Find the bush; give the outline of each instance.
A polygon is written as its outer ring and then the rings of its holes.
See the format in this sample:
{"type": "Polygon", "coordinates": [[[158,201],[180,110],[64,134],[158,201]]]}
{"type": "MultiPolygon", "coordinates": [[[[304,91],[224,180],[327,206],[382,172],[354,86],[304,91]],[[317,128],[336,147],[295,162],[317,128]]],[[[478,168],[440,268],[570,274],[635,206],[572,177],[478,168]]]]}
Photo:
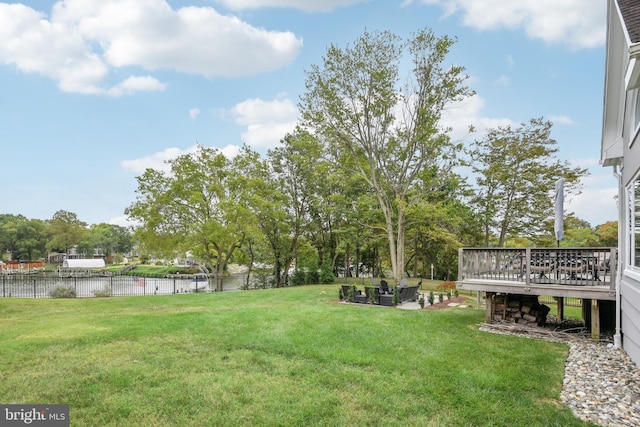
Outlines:
{"type": "Polygon", "coordinates": [[[319,278],[320,276],[317,270],[311,270],[306,273],[306,283],[309,284],[315,284],[319,283],[319,278]]]}
{"type": "Polygon", "coordinates": [[[442,290],[442,291],[446,290],[447,291],[456,289],[456,282],[454,281],[445,281],[436,287],[437,290],[442,290]]]}
{"type": "Polygon", "coordinates": [[[101,290],[94,290],[94,296],[97,297],[108,297],[112,296],[112,291],[111,287],[107,286],[101,290]]]}
{"type": "Polygon", "coordinates": [[[429,294],[428,299],[429,305],[433,305],[434,303],[434,295],[433,291],[430,291],[429,294]]]}
{"type": "Polygon", "coordinates": [[[69,287],[61,286],[52,290],[49,294],[51,298],[75,298],[76,296],[76,291],[69,287]]]}
{"type": "Polygon", "coordinates": [[[420,295],[419,301],[418,301],[421,308],[424,308],[425,302],[424,295],[420,295]]]}
{"type": "Polygon", "coordinates": [[[319,282],[325,284],[332,283],[335,281],[335,277],[330,264],[326,263],[324,263],[320,271],[319,282]]]}
{"type": "Polygon", "coordinates": [[[296,269],[293,273],[289,278],[290,284],[293,286],[301,285],[305,284],[305,272],[302,270],[296,269]]]}

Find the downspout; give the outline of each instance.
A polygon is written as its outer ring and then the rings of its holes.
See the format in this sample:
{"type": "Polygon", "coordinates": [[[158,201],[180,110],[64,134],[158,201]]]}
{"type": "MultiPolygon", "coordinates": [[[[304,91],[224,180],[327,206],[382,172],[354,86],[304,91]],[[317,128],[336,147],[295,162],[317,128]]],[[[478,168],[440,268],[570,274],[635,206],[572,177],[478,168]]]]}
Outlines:
{"type": "Polygon", "coordinates": [[[623,223],[622,225],[620,220],[625,216],[620,214],[621,210],[626,208],[623,203],[624,199],[624,193],[622,185],[622,178],[617,169],[618,169],[617,165],[613,165],[613,174],[617,180],[618,184],[618,217],[619,221],[618,226],[618,247],[617,262],[615,280],[616,302],[616,324],[614,338],[614,348],[622,348],[621,319],[621,296],[620,291],[621,287],[623,256],[619,250],[624,237],[622,231],[623,223]]]}

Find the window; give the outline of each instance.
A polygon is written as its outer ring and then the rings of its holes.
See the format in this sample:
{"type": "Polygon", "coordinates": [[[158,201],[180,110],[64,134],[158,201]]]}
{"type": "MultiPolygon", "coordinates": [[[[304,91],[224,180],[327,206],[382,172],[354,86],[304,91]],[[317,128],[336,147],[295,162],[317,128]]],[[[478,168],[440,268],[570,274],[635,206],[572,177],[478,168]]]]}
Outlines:
{"type": "MultiPolygon", "coordinates": [[[[634,109],[633,132],[634,137],[638,132],[639,127],[640,123],[640,89],[636,89],[634,92],[635,98],[634,105],[634,109]]],[[[635,138],[635,137],[631,139],[632,142],[635,138]]]]}
{"type": "Polygon", "coordinates": [[[627,228],[628,232],[627,235],[629,252],[628,253],[628,261],[630,266],[636,267],[640,268],[640,177],[636,177],[633,181],[631,186],[627,191],[627,228]]]}

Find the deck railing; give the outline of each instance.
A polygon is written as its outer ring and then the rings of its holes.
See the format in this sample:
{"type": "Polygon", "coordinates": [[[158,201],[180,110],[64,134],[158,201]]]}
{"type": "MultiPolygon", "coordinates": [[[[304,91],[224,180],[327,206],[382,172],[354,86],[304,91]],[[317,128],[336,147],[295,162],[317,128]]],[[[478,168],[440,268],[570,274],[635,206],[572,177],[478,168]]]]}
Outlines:
{"type": "Polygon", "coordinates": [[[615,289],[615,274],[617,259],[617,253],[616,248],[461,248],[459,252],[459,281],[475,280],[492,281],[507,281],[513,284],[521,283],[524,287],[539,284],[546,285],[553,285],[582,286],[615,289]]]}

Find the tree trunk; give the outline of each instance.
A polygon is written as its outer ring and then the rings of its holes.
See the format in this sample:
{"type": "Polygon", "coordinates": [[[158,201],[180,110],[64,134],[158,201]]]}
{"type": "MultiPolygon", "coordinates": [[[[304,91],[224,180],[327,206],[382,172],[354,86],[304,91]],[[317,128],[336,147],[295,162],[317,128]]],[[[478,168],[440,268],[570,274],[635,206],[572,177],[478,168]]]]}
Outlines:
{"type": "Polygon", "coordinates": [[[405,242],[405,215],[404,211],[400,205],[398,208],[397,231],[396,254],[397,259],[396,263],[396,267],[394,270],[394,278],[397,284],[401,281],[404,276],[405,256],[404,246],[405,242]]]}
{"type": "Polygon", "coordinates": [[[220,261],[216,264],[216,271],[215,269],[216,277],[216,292],[222,292],[223,290],[223,279],[224,269],[226,262],[227,261],[222,261],[218,260],[220,261]]]}

